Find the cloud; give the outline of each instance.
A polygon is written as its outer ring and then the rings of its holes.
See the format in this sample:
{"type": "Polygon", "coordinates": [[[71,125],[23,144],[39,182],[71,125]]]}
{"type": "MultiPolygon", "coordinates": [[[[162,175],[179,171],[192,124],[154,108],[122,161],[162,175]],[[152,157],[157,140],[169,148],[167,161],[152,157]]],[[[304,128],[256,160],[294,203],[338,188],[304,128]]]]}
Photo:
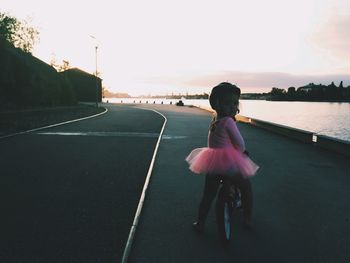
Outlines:
{"type": "Polygon", "coordinates": [[[327,51],[332,55],[337,58],[341,60],[349,62],[350,58],[350,36],[349,32],[350,24],[350,13],[348,12],[344,13],[344,12],[337,11],[332,14],[322,27],[311,36],[311,41],[317,46],[327,51]]]}
{"type": "Polygon", "coordinates": [[[220,72],[221,73],[199,76],[182,81],[184,85],[196,87],[212,87],[223,81],[227,81],[235,84],[244,89],[247,88],[270,88],[274,87],[283,88],[287,88],[292,86],[297,87],[303,86],[312,82],[316,84],[322,83],[323,84],[330,84],[332,81],[338,84],[342,81],[345,86],[350,85],[350,74],[340,74],[318,75],[298,75],[279,72],[250,72],[230,71],[220,72]]]}
{"type": "Polygon", "coordinates": [[[139,80],[143,83],[147,83],[147,87],[143,88],[138,94],[145,94],[149,93],[156,94],[163,94],[175,92],[188,93],[192,94],[195,93],[209,92],[211,88],[220,83],[226,81],[236,84],[241,88],[243,93],[256,92],[265,92],[270,91],[272,87],[274,87],[286,89],[292,86],[297,88],[311,83],[328,85],[333,81],[337,86],[342,80],[344,86],[350,86],[350,74],[307,75],[303,74],[292,74],[280,72],[253,72],[231,71],[220,71],[222,72],[210,73],[203,73],[197,72],[194,74],[177,74],[165,76],[160,76],[146,77],[139,80]]]}

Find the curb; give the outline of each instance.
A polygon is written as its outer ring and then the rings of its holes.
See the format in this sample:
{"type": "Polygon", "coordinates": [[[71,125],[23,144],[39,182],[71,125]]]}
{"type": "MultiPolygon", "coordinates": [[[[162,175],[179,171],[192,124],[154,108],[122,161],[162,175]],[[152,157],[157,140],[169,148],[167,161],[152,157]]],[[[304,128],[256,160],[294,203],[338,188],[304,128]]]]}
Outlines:
{"type": "Polygon", "coordinates": [[[45,129],[50,128],[67,124],[83,120],[88,119],[99,116],[108,112],[108,109],[106,108],[105,107],[105,111],[102,112],[94,115],[77,119],[64,122],[50,125],[48,126],[41,127],[33,129],[20,132],[6,135],[4,136],[0,136],[0,139],[3,139],[11,137],[18,135],[24,134],[36,131],[45,129]]]}
{"type": "Polygon", "coordinates": [[[165,121],[164,122],[158,138],[152,158],[146,178],[138,205],[135,215],[133,223],[130,230],[128,239],[124,250],[122,259],[121,263],[127,263],[128,261],[131,250],[139,220],[145,199],[146,194],[152,173],[155,160],[162,136],[167,122],[167,118],[161,113],[155,110],[151,109],[139,108],[141,109],[153,111],[157,113],[163,117],[165,121]]]}

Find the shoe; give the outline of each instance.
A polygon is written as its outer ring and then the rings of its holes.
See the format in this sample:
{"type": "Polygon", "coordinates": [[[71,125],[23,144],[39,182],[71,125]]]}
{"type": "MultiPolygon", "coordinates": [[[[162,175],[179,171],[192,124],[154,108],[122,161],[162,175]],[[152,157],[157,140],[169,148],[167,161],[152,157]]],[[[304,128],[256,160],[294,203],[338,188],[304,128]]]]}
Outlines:
{"type": "Polygon", "coordinates": [[[243,209],[241,199],[237,199],[235,200],[236,202],[236,208],[239,209],[243,209]]]}
{"type": "Polygon", "coordinates": [[[197,222],[197,221],[193,223],[192,226],[196,232],[201,233],[204,231],[204,225],[199,222],[197,222]]]}

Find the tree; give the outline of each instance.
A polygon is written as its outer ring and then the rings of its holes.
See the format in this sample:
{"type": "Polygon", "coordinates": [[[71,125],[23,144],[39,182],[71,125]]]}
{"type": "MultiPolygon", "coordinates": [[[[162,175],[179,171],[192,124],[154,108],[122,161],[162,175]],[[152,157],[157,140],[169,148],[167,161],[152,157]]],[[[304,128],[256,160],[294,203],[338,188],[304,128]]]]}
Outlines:
{"type": "Polygon", "coordinates": [[[33,48],[35,44],[39,39],[39,33],[34,27],[30,26],[26,20],[21,21],[16,18],[9,15],[5,13],[0,13],[0,41],[8,41],[14,46],[22,50],[27,53],[31,53],[33,48]]]}
{"type": "Polygon", "coordinates": [[[295,97],[296,92],[296,88],[294,87],[289,87],[287,91],[287,99],[289,100],[293,100],[295,97]]]}
{"type": "Polygon", "coordinates": [[[63,64],[58,64],[56,60],[56,57],[54,53],[52,53],[52,56],[50,62],[50,66],[51,66],[57,70],[55,71],[62,72],[71,68],[70,63],[68,60],[64,60],[63,58],[62,63],[63,64]]]}
{"type": "Polygon", "coordinates": [[[56,57],[54,53],[51,54],[52,56],[50,60],[50,66],[51,66],[57,70],[58,72],[59,65],[57,64],[56,57]]]}
{"type": "Polygon", "coordinates": [[[71,68],[68,60],[62,60],[62,65],[59,65],[58,68],[58,72],[62,72],[67,70],[71,68]]]}
{"type": "Polygon", "coordinates": [[[296,91],[295,87],[290,87],[289,86],[288,91],[287,93],[293,95],[294,95],[296,91]]]}

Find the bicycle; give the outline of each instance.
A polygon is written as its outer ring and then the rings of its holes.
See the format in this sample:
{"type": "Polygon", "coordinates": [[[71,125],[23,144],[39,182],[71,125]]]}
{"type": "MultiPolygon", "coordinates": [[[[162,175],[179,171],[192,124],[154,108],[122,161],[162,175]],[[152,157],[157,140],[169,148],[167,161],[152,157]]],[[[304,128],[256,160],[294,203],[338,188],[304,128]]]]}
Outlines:
{"type": "Polygon", "coordinates": [[[238,209],[242,208],[241,199],[241,194],[239,189],[233,184],[223,177],[220,181],[220,187],[218,195],[216,201],[216,220],[218,229],[219,237],[223,245],[227,245],[230,241],[232,236],[233,228],[233,219],[238,209]]]}

